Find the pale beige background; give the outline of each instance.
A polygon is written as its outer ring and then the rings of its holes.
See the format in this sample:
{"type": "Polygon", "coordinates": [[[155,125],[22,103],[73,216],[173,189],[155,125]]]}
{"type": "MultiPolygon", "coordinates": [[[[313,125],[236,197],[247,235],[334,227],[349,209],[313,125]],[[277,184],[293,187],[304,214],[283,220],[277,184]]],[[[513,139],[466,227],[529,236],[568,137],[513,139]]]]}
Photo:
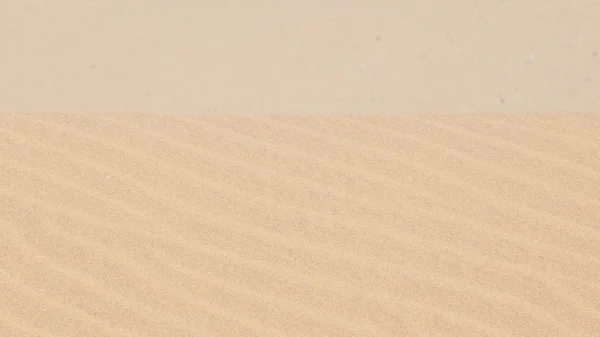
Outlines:
{"type": "Polygon", "coordinates": [[[594,1],[154,1],[20,1],[0,1],[0,336],[530,336],[600,336],[600,168],[599,59],[600,5],[594,1]]]}
{"type": "Polygon", "coordinates": [[[393,0],[219,1],[159,0],[137,1],[64,1],[8,0],[0,4],[0,27],[1,47],[0,98],[3,110],[23,112],[57,111],[66,112],[150,112],[313,113],[356,112],[381,113],[432,112],[595,112],[600,104],[600,3],[593,0],[541,0],[519,1],[511,0],[405,1],[393,0]]]}

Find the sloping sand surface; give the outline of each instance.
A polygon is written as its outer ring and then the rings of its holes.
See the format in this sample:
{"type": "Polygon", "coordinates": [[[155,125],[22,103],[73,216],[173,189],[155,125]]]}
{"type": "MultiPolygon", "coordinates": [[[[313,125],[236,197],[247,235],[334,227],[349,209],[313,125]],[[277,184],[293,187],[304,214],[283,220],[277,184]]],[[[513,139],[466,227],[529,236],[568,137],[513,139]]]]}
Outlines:
{"type": "Polygon", "coordinates": [[[0,337],[51,336],[187,336],[316,336],[495,336],[600,337],[600,2],[596,0],[472,0],[439,1],[277,0],[231,1],[0,0],[0,337]]]}
{"type": "Polygon", "coordinates": [[[2,115],[0,127],[0,232],[0,336],[598,336],[600,326],[600,117],[592,115],[485,115],[329,116],[163,116],[29,115],[2,115]]]}

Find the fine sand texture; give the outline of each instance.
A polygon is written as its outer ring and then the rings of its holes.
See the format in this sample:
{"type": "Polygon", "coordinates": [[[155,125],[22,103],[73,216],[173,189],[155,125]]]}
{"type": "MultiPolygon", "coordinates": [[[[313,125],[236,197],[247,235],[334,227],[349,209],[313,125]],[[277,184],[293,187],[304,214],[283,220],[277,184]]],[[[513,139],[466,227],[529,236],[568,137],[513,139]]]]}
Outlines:
{"type": "Polygon", "coordinates": [[[600,322],[600,115],[537,115],[253,116],[95,115],[2,115],[0,126],[0,336],[599,336],[600,322]]]}
{"type": "Polygon", "coordinates": [[[599,337],[600,330],[600,3],[596,0],[479,0],[434,1],[284,0],[229,1],[2,0],[0,6],[0,337],[100,337],[391,336],[599,337]]]}

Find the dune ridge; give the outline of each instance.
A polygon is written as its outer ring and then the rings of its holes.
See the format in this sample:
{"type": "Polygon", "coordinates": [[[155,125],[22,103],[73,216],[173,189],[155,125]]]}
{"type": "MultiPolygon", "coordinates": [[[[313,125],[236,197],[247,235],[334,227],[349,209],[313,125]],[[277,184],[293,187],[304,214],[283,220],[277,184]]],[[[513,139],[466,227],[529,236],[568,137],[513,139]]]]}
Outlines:
{"type": "Polygon", "coordinates": [[[600,172],[598,115],[570,114],[525,115],[511,114],[346,115],[342,116],[275,115],[247,116],[36,114],[5,114],[0,117],[0,223],[2,227],[0,275],[0,334],[10,336],[290,336],[294,335],[363,336],[593,336],[600,332],[600,172]]]}

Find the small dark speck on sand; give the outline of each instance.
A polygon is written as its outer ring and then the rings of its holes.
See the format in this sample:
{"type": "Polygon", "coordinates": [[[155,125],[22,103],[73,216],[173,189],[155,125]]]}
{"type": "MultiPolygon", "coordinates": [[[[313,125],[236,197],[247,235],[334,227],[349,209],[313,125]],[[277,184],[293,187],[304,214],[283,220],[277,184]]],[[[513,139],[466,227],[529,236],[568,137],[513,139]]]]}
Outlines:
{"type": "Polygon", "coordinates": [[[380,41],[381,39],[380,35],[379,37],[378,35],[376,38],[376,41],[380,41]]]}

